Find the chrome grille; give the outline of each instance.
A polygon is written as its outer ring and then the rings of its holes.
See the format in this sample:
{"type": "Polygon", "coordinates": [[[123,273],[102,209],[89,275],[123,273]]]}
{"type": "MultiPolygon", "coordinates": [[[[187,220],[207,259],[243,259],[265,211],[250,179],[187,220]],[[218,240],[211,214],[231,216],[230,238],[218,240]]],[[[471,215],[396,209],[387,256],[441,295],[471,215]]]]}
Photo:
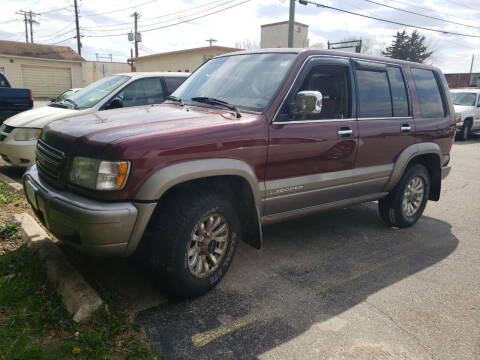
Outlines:
{"type": "Polygon", "coordinates": [[[63,176],[65,164],[65,157],[64,153],[52,147],[41,140],[38,140],[36,150],[36,162],[40,177],[50,183],[57,186],[63,186],[63,176]]]}

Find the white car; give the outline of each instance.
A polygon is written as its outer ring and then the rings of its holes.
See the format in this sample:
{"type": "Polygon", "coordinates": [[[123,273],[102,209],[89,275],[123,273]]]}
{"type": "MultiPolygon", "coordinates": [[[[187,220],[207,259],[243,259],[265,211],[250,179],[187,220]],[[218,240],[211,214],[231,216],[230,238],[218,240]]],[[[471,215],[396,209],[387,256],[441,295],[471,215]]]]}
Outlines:
{"type": "Polygon", "coordinates": [[[451,99],[454,105],[457,130],[457,135],[460,140],[466,140],[471,137],[471,133],[480,132],[480,88],[462,88],[460,89],[454,89],[450,90],[451,99]]]}
{"type": "Polygon", "coordinates": [[[47,106],[23,112],[9,118],[0,127],[0,157],[8,163],[16,166],[27,167],[35,162],[35,151],[37,140],[41,134],[42,128],[51,122],[89,113],[124,107],[158,104],[164,101],[190,74],[179,72],[146,72],[142,73],[131,73],[119,74],[104,78],[95,82],[60,102],[50,102],[47,106]]]}

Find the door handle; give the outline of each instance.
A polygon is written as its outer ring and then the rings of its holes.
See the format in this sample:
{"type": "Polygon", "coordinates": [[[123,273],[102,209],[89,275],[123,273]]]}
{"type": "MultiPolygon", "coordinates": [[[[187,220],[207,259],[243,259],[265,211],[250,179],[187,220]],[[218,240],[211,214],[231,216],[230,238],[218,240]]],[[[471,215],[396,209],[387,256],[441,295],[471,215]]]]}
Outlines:
{"type": "Polygon", "coordinates": [[[338,135],[339,135],[343,137],[347,137],[353,134],[353,130],[347,127],[341,127],[338,131],[338,135]]]}
{"type": "Polygon", "coordinates": [[[408,124],[403,124],[402,126],[401,124],[400,130],[401,128],[401,132],[410,132],[411,130],[411,126],[408,124]]]}

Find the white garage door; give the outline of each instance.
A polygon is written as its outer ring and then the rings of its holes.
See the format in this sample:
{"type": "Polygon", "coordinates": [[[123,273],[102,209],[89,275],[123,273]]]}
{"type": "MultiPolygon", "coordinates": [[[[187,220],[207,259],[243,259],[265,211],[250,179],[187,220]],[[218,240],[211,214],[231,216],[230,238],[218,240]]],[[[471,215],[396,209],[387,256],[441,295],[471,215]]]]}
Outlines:
{"type": "Polygon", "coordinates": [[[22,65],[22,73],[23,85],[24,87],[32,90],[34,98],[52,98],[72,87],[71,76],[71,72],[70,68],[37,66],[27,65],[22,65]]]}

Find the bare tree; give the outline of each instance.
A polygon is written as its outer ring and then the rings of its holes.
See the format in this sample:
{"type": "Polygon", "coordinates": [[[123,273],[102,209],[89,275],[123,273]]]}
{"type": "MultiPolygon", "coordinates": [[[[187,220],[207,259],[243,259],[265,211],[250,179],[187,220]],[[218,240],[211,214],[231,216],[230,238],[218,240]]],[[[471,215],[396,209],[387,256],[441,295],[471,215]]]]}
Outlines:
{"type": "Polygon", "coordinates": [[[237,48],[249,50],[255,49],[259,49],[260,47],[259,42],[255,40],[248,38],[247,39],[235,41],[235,47],[237,48]]]}

